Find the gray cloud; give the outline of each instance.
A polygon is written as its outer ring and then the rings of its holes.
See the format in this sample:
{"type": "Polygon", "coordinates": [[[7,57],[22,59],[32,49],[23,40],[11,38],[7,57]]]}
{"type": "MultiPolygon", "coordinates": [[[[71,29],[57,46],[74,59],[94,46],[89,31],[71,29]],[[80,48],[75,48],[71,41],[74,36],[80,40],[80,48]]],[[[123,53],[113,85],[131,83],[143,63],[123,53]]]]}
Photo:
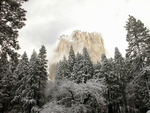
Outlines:
{"type": "Polygon", "coordinates": [[[27,4],[25,4],[25,8],[26,8],[28,12],[27,14],[27,18],[28,20],[26,24],[27,24],[23,30],[22,29],[21,35],[23,35],[29,38],[27,39],[33,42],[33,41],[36,43],[41,42],[45,44],[46,43],[53,44],[56,40],[62,31],[69,28],[69,27],[73,27],[72,23],[73,23],[70,18],[71,8],[71,4],[74,4],[74,2],[65,2],[67,3],[60,2],[60,4],[57,0],[57,2],[52,1],[52,3],[47,0],[45,0],[45,4],[44,2],[42,7],[41,5],[41,1],[34,0],[27,4]]]}
{"type": "Polygon", "coordinates": [[[149,25],[150,17],[148,14],[150,10],[148,3],[149,4],[150,4],[149,0],[145,0],[145,2],[141,0],[116,0],[116,2],[115,2],[111,0],[62,0],[64,1],[56,0],[28,0],[30,1],[26,3],[25,2],[24,7],[27,11],[27,19],[26,26],[22,29],[20,31],[20,44],[22,48],[22,51],[27,50],[25,51],[30,51],[33,49],[39,48],[41,44],[47,45],[49,49],[48,52],[51,52],[52,44],[54,44],[59,37],[62,32],[73,28],[83,28],[80,30],[92,30],[103,33],[102,34],[105,42],[106,47],[108,44],[109,46],[107,47],[108,51],[113,51],[109,54],[113,54],[114,46],[119,46],[117,47],[122,48],[121,52],[125,53],[125,46],[126,48],[125,39],[125,30],[123,27],[128,16],[130,14],[142,20],[149,29],[150,27],[150,23],[149,25]],[[110,42],[112,42],[111,47],[110,42]],[[116,43],[116,42],[120,42],[121,43],[116,43]]]}

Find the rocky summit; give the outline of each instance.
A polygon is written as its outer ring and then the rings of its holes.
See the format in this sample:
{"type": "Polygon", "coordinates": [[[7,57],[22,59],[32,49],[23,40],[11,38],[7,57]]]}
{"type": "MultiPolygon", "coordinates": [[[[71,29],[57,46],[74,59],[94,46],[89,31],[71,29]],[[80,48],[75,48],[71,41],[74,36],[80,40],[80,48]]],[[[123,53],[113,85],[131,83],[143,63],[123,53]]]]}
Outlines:
{"type": "Polygon", "coordinates": [[[105,50],[104,43],[103,39],[100,33],[95,32],[89,33],[90,32],[85,32],[78,30],[74,31],[70,36],[68,35],[64,35],[60,36],[59,40],[58,38],[58,43],[55,53],[56,51],[54,58],[54,59],[58,59],[54,61],[50,64],[50,78],[53,79],[56,73],[56,66],[57,62],[58,62],[63,59],[64,56],[68,57],[70,49],[71,44],[73,48],[76,55],[77,52],[82,53],[83,46],[84,47],[86,47],[93,63],[97,63],[96,62],[101,60],[101,55],[104,54],[105,54],[105,50]]]}

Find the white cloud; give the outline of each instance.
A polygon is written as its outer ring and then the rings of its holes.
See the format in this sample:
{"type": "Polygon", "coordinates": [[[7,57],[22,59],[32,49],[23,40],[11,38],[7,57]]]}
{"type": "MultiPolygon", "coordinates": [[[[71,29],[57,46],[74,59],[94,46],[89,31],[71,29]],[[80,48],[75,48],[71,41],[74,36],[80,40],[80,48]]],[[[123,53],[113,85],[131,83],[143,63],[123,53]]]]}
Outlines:
{"type": "Polygon", "coordinates": [[[119,48],[123,55],[125,54],[125,49],[127,48],[126,37],[126,32],[124,27],[128,18],[128,14],[135,16],[135,18],[139,19],[143,22],[144,22],[147,27],[150,28],[150,14],[149,16],[150,8],[150,1],[148,0],[62,0],[64,1],[56,0],[43,0],[45,1],[37,0],[31,0],[24,5],[24,6],[27,11],[28,11],[27,16],[28,21],[26,23],[27,25],[21,30],[20,35],[21,39],[20,40],[20,44],[22,48],[22,50],[26,50],[27,51],[32,49],[39,48],[39,46],[43,44],[47,45],[49,54],[51,52],[53,47],[51,47],[54,42],[56,41],[60,34],[66,32],[70,32],[76,29],[79,29],[89,31],[93,31],[100,32],[102,35],[104,39],[105,45],[108,52],[109,56],[113,56],[114,50],[116,46],[119,48]]]}

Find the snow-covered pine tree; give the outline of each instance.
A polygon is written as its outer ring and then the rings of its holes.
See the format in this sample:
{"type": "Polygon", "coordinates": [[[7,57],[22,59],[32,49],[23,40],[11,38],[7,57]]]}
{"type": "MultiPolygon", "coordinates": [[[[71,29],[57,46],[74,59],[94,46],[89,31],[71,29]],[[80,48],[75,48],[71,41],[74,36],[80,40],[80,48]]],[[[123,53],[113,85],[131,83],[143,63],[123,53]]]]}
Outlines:
{"type": "Polygon", "coordinates": [[[150,109],[150,75],[149,77],[150,73],[150,66],[145,66],[143,69],[141,75],[140,73],[141,77],[142,80],[139,80],[139,82],[144,82],[143,83],[143,85],[141,85],[141,83],[140,84],[141,89],[142,87],[142,91],[139,92],[142,92],[142,96],[144,92],[145,97],[144,95],[142,99],[142,101],[144,104],[145,105],[141,107],[146,108],[146,111],[150,109]]]}
{"type": "Polygon", "coordinates": [[[39,90],[40,90],[38,99],[37,104],[37,105],[41,107],[45,102],[45,93],[44,92],[48,78],[47,67],[47,62],[48,62],[46,58],[47,57],[46,54],[46,49],[44,45],[42,45],[41,49],[39,51],[38,58],[40,63],[39,66],[40,69],[39,70],[38,69],[40,78],[39,81],[39,90]]]}
{"type": "Polygon", "coordinates": [[[102,64],[101,65],[101,70],[103,75],[105,76],[109,74],[108,71],[109,73],[109,67],[107,66],[108,64],[108,60],[105,55],[106,54],[102,54],[101,59],[102,64]]]}
{"type": "Polygon", "coordinates": [[[75,56],[74,51],[72,45],[71,45],[68,58],[68,70],[69,78],[71,78],[71,75],[73,71],[73,67],[75,62],[75,56]]]}
{"type": "Polygon", "coordinates": [[[62,76],[68,79],[70,79],[70,77],[68,71],[68,62],[65,56],[64,57],[62,61],[62,71],[61,72],[62,76]]]}
{"type": "Polygon", "coordinates": [[[94,77],[95,79],[99,79],[104,77],[101,72],[101,63],[98,61],[94,66],[94,77]]]}
{"type": "MultiPolygon", "coordinates": [[[[22,5],[26,0],[16,1],[18,0],[1,0],[0,3],[0,9],[1,7],[0,16],[1,14],[0,23],[0,38],[1,36],[0,42],[0,58],[2,57],[1,55],[7,54],[5,55],[8,56],[14,61],[18,59],[18,53],[15,51],[18,50],[20,48],[17,40],[18,36],[18,30],[22,28],[25,25],[24,22],[26,20],[25,16],[26,12],[22,7],[22,5]]],[[[0,67],[1,68],[2,64],[0,67]]]]}
{"type": "Polygon", "coordinates": [[[39,74],[40,70],[40,64],[36,51],[33,51],[33,52],[30,59],[29,64],[29,68],[28,72],[29,71],[28,75],[26,79],[26,84],[24,92],[24,97],[22,98],[23,106],[25,112],[29,112],[30,113],[33,106],[37,105],[37,103],[39,95],[40,89],[39,89],[40,73],[39,74]]]}
{"type": "Polygon", "coordinates": [[[121,54],[118,48],[116,46],[115,51],[114,59],[115,67],[115,74],[117,75],[118,79],[121,79],[123,75],[124,71],[124,66],[123,68],[124,64],[124,59],[121,54]]]}
{"type": "Polygon", "coordinates": [[[83,71],[83,65],[84,67],[83,62],[83,56],[79,53],[78,52],[75,58],[75,63],[73,67],[73,72],[71,76],[71,80],[75,81],[77,83],[81,83],[83,78],[82,79],[83,71]]]}
{"type": "Polygon", "coordinates": [[[107,87],[106,91],[104,95],[106,99],[107,103],[106,101],[108,108],[108,113],[117,113],[119,109],[119,106],[115,106],[117,105],[116,103],[118,100],[117,101],[118,97],[119,85],[117,83],[117,79],[118,81],[117,77],[114,72],[114,63],[113,59],[107,59],[105,55],[103,53],[102,58],[102,69],[101,67],[102,71],[101,69],[103,75],[105,76],[105,83],[107,87]]]}
{"type": "Polygon", "coordinates": [[[56,78],[63,77],[68,79],[73,80],[78,83],[82,83],[80,82],[86,83],[86,81],[92,78],[94,73],[94,70],[92,61],[91,61],[88,53],[86,48],[83,48],[83,55],[82,55],[78,53],[77,54],[75,58],[74,59],[74,54],[73,49],[71,46],[72,50],[71,48],[69,58],[67,61],[65,56],[63,60],[64,61],[62,61],[58,64],[57,75],[56,73],[56,78]],[[70,70],[71,68],[72,72],[70,70]],[[71,67],[72,66],[74,67],[71,67]]]}
{"type": "Polygon", "coordinates": [[[56,73],[55,80],[62,79],[63,77],[61,75],[62,65],[62,61],[59,61],[59,63],[57,65],[56,73]]]}
{"type": "Polygon", "coordinates": [[[150,109],[150,89],[149,91],[150,87],[149,83],[150,79],[149,75],[150,73],[150,68],[149,66],[144,68],[143,69],[136,77],[133,78],[133,79],[127,86],[126,90],[127,94],[127,98],[129,102],[128,103],[130,107],[130,108],[134,109],[133,108],[139,111],[140,112],[145,112],[150,109]]]}
{"type": "Polygon", "coordinates": [[[133,71],[141,70],[144,66],[146,64],[147,54],[147,50],[148,50],[147,48],[149,45],[150,36],[149,31],[140,20],[138,20],[132,16],[129,15],[129,18],[125,27],[127,31],[126,39],[128,43],[128,49],[126,49],[126,58],[128,58],[132,63],[133,71]]]}
{"type": "Polygon", "coordinates": [[[2,66],[0,70],[1,70],[0,75],[0,92],[2,96],[3,99],[0,100],[0,103],[2,107],[2,109],[0,109],[1,110],[3,110],[0,112],[8,111],[12,109],[13,107],[12,103],[9,102],[14,98],[15,91],[14,93],[14,91],[16,87],[14,86],[16,86],[16,82],[17,82],[16,78],[13,74],[13,70],[11,70],[16,68],[13,64],[12,66],[13,59],[10,58],[10,60],[7,59],[9,59],[7,55],[4,53],[1,54],[0,65],[2,66]]]}
{"type": "Polygon", "coordinates": [[[11,102],[17,105],[14,106],[16,107],[14,108],[18,111],[16,112],[23,112],[22,103],[22,101],[21,101],[24,97],[25,96],[23,92],[24,92],[26,85],[26,80],[28,75],[28,71],[29,63],[28,57],[25,51],[21,58],[18,65],[17,66],[13,74],[14,74],[14,75],[17,80],[17,82],[15,86],[16,87],[15,90],[15,95],[12,101],[11,102]]]}
{"type": "Polygon", "coordinates": [[[19,58],[14,60],[12,59],[10,59],[9,62],[9,70],[13,73],[15,70],[19,62],[19,58]]]}
{"type": "MultiPolygon", "coordinates": [[[[17,40],[18,36],[18,30],[22,28],[25,25],[24,22],[26,20],[25,16],[26,12],[22,7],[22,5],[26,0],[19,0],[21,1],[13,0],[0,0],[0,86],[1,86],[0,90],[0,94],[1,94],[3,99],[0,99],[1,107],[0,112],[3,112],[1,113],[8,111],[9,109],[10,102],[12,98],[8,93],[11,89],[9,88],[14,86],[11,84],[17,83],[11,80],[14,79],[11,72],[10,74],[9,72],[11,71],[7,69],[10,67],[6,64],[9,62],[7,58],[11,59],[13,63],[15,63],[17,64],[19,54],[15,51],[19,49],[19,45],[17,40]],[[7,101],[4,99],[8,98],[9,96],[9,100],[7,101]],[[6,87],[7,85],[7,89],[6,87]],[[6,96],[7,94],[7,98],[6,96]]],[[[15,68],[14,66],[13,68],[15,68]]]]}
{"type": "Polygon", "coordinates": [[[123,108],[124,112],[127,112],[127,106],[126,93],[127,79],[128,75],[127,77],[128,74],[126,70],[125,64],[125,60],[122,56],[122,55],[117,47],[115,49],[114,60],[115,68],[114,66],[114,71],[115,75],[117,78],[116,84],[118,85],[117,92],[118,90],[117,94],[117,98],[116,99],[118,103],[115,104],[119,104],[119,106],[123,108]],[[120,104],[121,102],[122,104],[122,105],[120,104]]]}
{"type": "Polygon", "coordinates": [[[1,55],[0,63],[3,64],[3,65],[0,70],[1,70],[0,75],[0,97],[1,95],[0,104],[0,112],[3,112],[1,113],[8,111],[12,108],[12,104],[10,102],[14,96],[14,89],[13,89],[16,82],[14,76],[13,78],[13,74],[9,67],[9,62],[6,54],[2,54],[4,55],[1,55]]]}
{"type": "Polygon", "coordinates": [[[132,16],[129,16],[129,18],[125,27],[127,31],[127,35],[126,39],[128,43],[128,47],[126,57],[128,62],[127,63],[129,68],[128,69],[130,80],[130,84],[128,84],[127,88],[127,92],[131,94],[132,94],[132,97],[128,95],[128,99],[131,103],[130,104],[132,108],[134,108],[145,111],[145,105],[147,104],[147,100],[145,99],[149,99],[148,96],[147,87],[146,83],[147,79],[144,77],[143,72],[144,67],[149,65],[149,54],[150,48],[149,50],[150,38],[150,33],[149,31],[140,20],[138,20],[132,16]],[[134,95],[139,95],[137,96],[133,96],[134,95]],[[133,90],[130,90],[131,89],[133,90]]]}
{"type": "Polygon", "coordinates": [[[28,72],[29,60],[27,55],[25,51],[23,54],[24,55],[22,55],[18,65],[17,66],[15,71],[14,72],[14,73],[17,77],[18,80],[20,80],[24,78],[24,77],[28,75],[28,72]]]}
{"type": "Polygon", "coordinates": [[[2,80],[5,75],[5,73],[6,75],[9,67],[9,63],[8,59],[7,54],[3,53],[3,55],[1,52],[0,61],[0,80],[2,83],[2,80]]]}
{"type": "Polygon", "coordinates": [[[93,78],[94,71],[93,66],[93,64],[88,53],[87,49],[84,47],[83,50],[83,72],[84,72],[82,76],[84,79],[84,83],[86,83],[86,81],[92,78],[93,78]]]}
{"type": "Polygon", "coordinates": [[[68,61],[67,61],[65,56],[64,56],[62,61],[59,62],[57,68],[56,75],[56,79],[61,79],[65,78],[70,79],[70,77],[68,73],[68,61]]]}

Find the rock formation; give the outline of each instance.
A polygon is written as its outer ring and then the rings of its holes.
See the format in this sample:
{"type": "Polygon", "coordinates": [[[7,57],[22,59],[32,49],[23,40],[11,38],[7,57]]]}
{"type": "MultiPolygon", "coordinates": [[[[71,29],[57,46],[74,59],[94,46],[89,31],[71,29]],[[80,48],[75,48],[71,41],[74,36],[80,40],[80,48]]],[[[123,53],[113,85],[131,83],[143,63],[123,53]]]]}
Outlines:
{"type": "Polygon", "coordinates": [[[101,55],[104,53],[105,54],[104,42],[100,34],[95,32],[91,33],[85,32],[79,31],[81,30],[77,30],[73,32],[70,36],[66,35],[64,35],[60,36],[58,45],[56,49],[56,53],[54,59],[55,59],[53,63],[50,66],[50,77],[51,79],[54,78],[56,71],[56,66],[57,62],[58,62],[63,59],[63,58],[65,54],[66,58],[68,57],[70,49],[71,44],[72,45],[76,55],[77,52],[82,53],[83,46],[84,47],[86,47],[93,63],[97,63],[96,62],[101,60],[101,55]]]}

